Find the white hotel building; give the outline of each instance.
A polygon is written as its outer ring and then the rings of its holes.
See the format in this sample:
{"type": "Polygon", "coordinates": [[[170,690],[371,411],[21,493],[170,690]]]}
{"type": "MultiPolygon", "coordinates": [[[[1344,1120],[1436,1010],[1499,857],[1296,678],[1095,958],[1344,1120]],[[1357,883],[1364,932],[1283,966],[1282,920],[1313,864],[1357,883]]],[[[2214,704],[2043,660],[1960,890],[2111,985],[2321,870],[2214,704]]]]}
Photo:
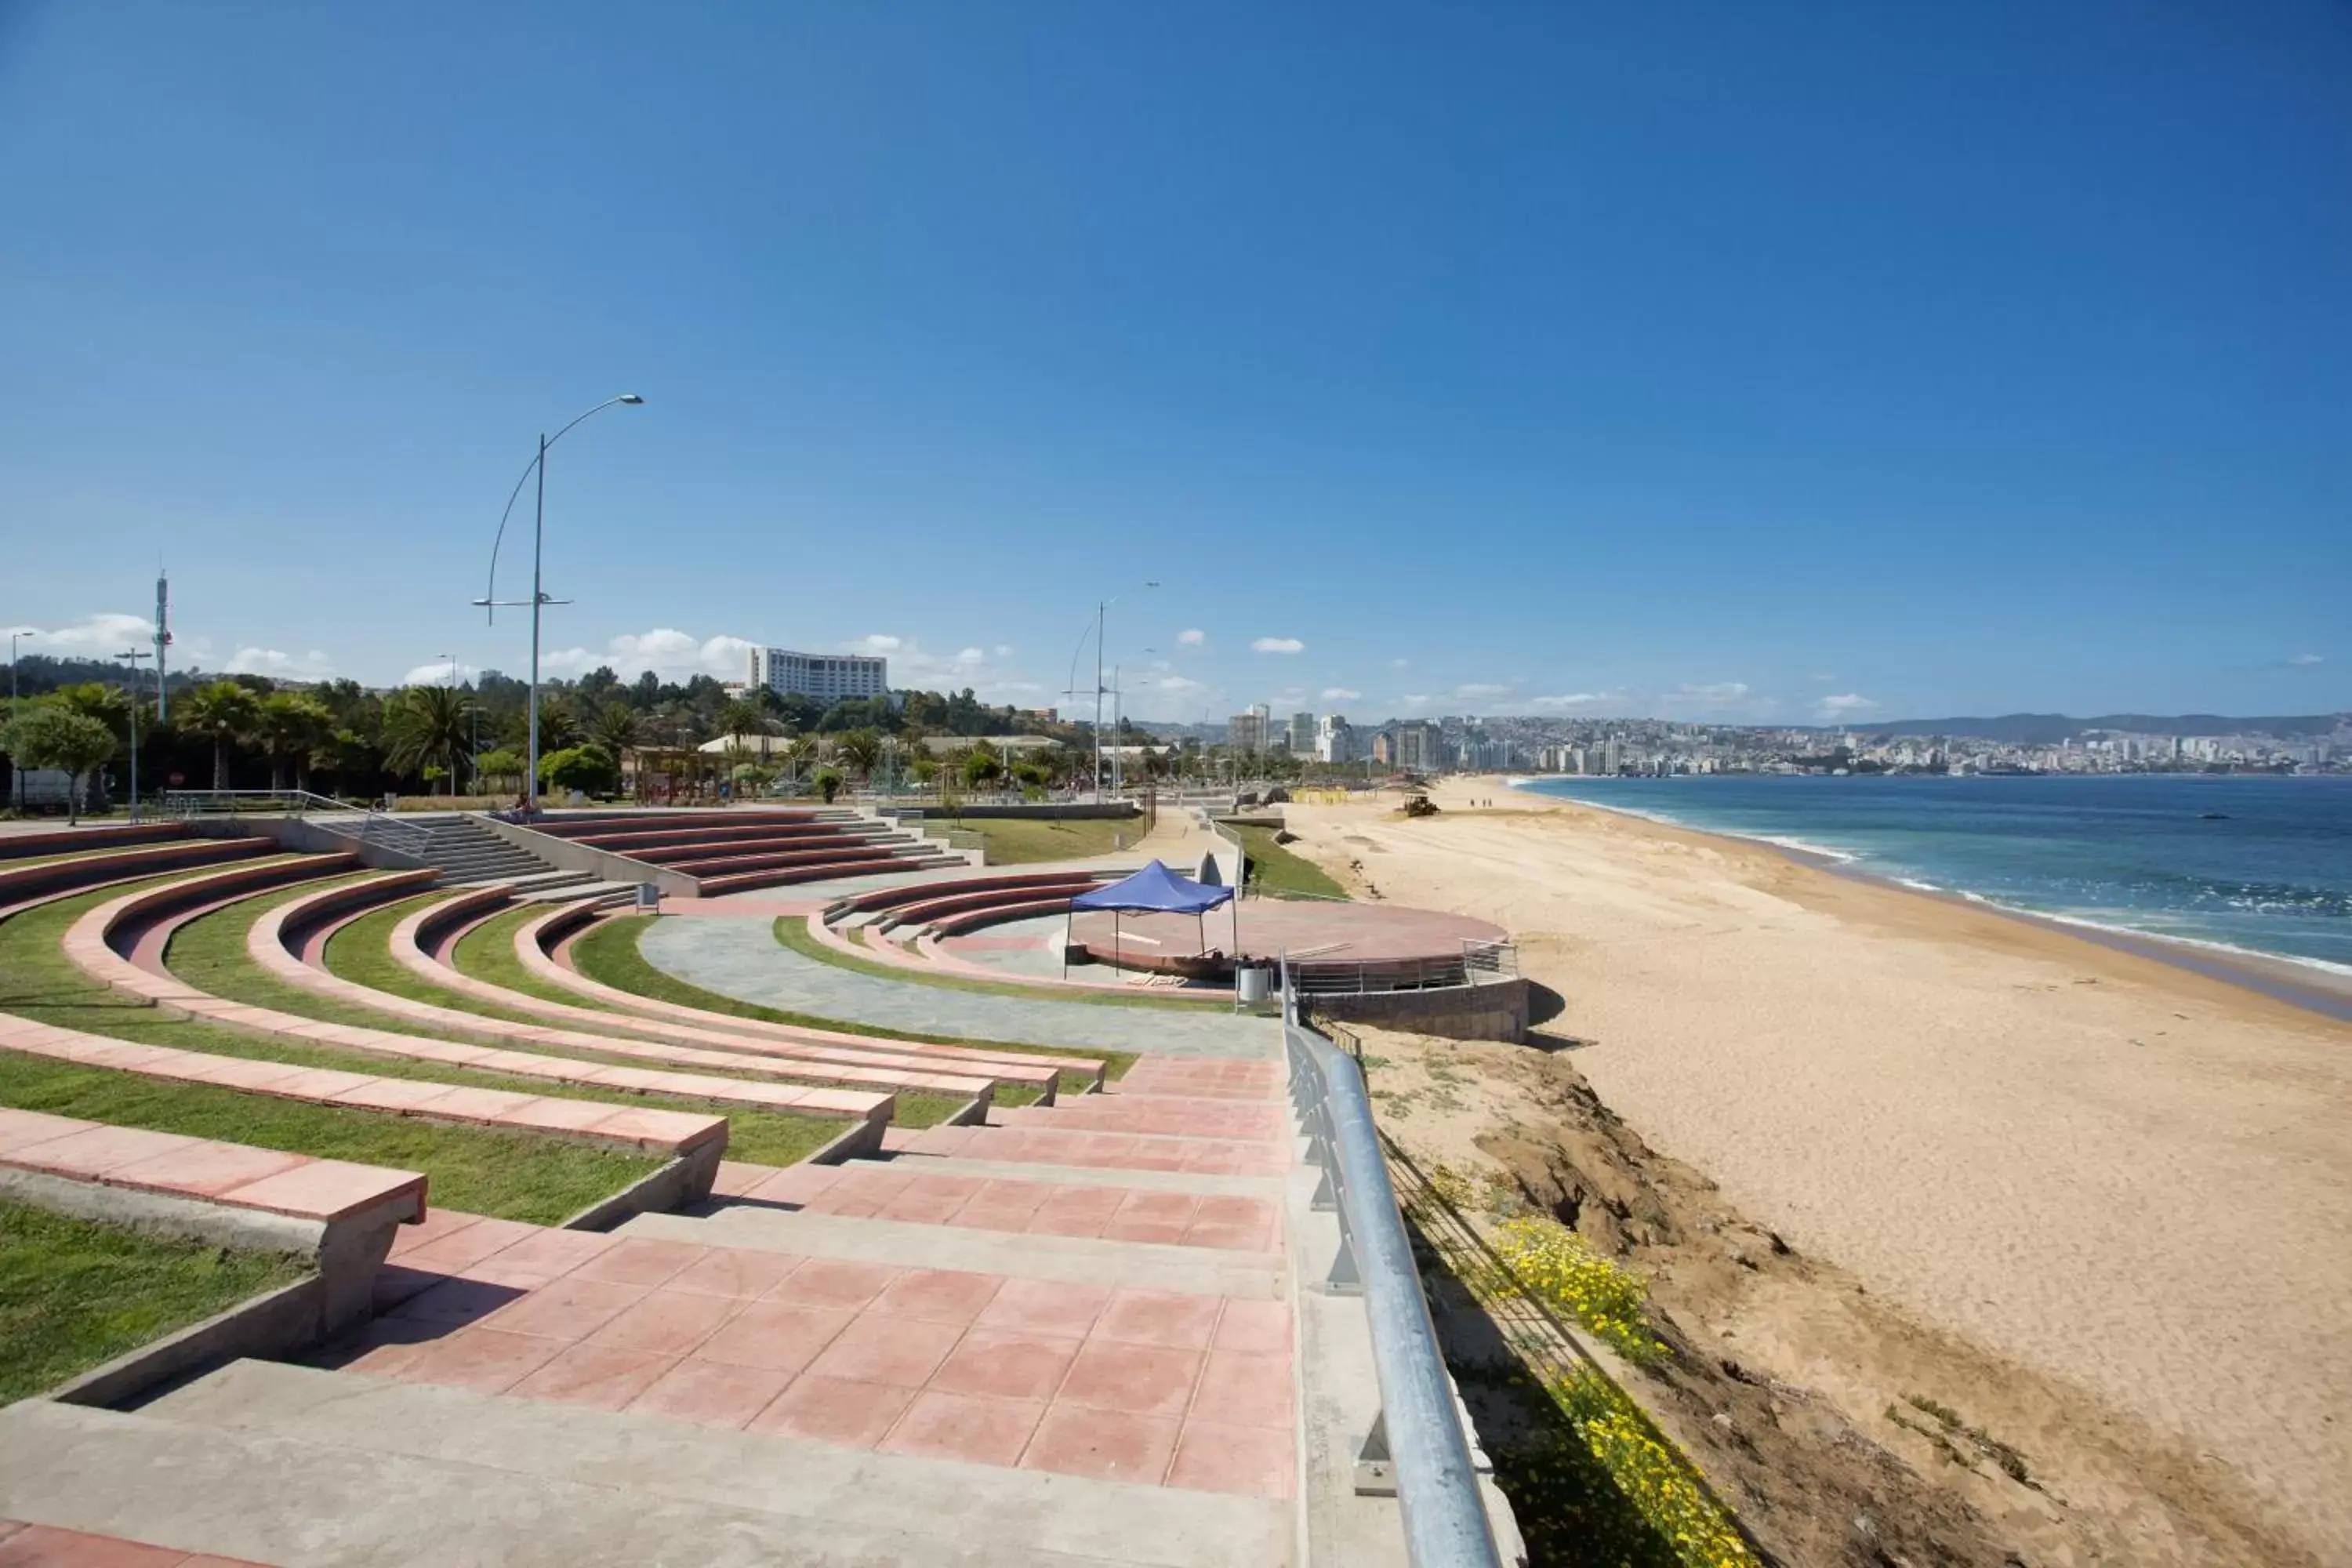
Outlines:
{"type": "Polygon", "coordinates": [[[881,657],[810,654],[778,648],[752,648],[749,656],[749,683],[754,688],[765,686],[782,695],[799,695],[826,705],[846,700],[887,697],[887,659],[881,657]]]}

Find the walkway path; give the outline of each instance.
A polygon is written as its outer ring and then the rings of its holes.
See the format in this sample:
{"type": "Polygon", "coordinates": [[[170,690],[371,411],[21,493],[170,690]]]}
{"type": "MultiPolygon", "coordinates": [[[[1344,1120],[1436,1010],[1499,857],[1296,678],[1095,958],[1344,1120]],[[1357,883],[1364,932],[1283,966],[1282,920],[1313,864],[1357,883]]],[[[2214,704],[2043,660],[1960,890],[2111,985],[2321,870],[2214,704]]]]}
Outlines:
{"type": "Polygon", "coordinates": [[[1282,1050],[1279,1021],[1223,1013],[1030,999],[923,984],[873,975],[806,957],[777,943],[767,918],[657,920],[642,938],[641,952],[650,963],[692,984],[743,1001],[832,1019],[903,1030],[1010,1043],[1129,1051],[1152,1055],[1275,1059],[1282,1050]]]}

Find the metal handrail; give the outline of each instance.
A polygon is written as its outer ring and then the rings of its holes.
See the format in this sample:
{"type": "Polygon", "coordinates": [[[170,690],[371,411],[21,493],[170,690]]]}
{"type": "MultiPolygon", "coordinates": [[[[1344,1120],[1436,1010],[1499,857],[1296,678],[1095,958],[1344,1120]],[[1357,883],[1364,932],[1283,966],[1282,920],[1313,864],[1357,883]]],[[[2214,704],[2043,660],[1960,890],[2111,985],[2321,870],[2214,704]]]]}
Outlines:
{"type": "Polygon", "coordinates": [[[249,815],[291,816],[364,843],[373,843],[414,858],[423,858],[435,841],[436,830],[427,824],[404,820],[390,814],[300,790],[243,791],[228,790],[167,790],[162,805],[165,815],[189,818],[200,816],[241,816],[249,815]]]}
{"type": "Polygon", "coordinates": [[[1302,1020],[1295,990],[1285,984],[1283,1010],[1294,1101],[1336,1199],[1342,1234],[1341,1269],[1360,1280],[1381,1402],[1381,1421],[1402,1515],[1408,1561],[1416,1568],[1500,1568],[1499,1554],[1451,1380],[1446,1372],[1357,1062],[1302,1020]]]}

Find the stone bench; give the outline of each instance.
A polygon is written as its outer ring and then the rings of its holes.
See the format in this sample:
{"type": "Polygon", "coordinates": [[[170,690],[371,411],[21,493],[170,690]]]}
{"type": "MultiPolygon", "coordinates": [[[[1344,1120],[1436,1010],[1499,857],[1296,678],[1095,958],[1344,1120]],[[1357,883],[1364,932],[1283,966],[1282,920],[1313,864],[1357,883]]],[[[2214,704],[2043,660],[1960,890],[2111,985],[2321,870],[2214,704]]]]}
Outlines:
{"type": "Polygon", "coordinates": [[[375,1275],[401,1223],[420,1223],[425,1213],[426,1177],[420,1173],[0,1107],[0,1194],[58,1213],[238,1247],[312,1258],[318,1268],[315,1334],[329,1334],[367,1315],[375,1275]]]}
{"type": "Polygon", "coordinates": [[[424,1121],[551,1136],[570,1141],[683,1160],[708,1158],[712,1173],[729,1131],[724,1116],[562,1099],[425,1080],[389,1078],[134,1043],[0,1014],[0,1049],[172,1081],[203,1084],[317,1104],[406,1116],[424,1121]]]}
{"type": "MultiPolygon", "coordinates": [[[[394,1015],[419,1025],[562,1048],[593,1050],[679,1067],[823,1079],[885,1092],[919,1090],[961,1097],[972,1101],[969,1120],[984,1120],[998,1078],[970,1068],[885,1055],[747,1046],[728,1034],[659,1025],[643,1026],[650,1032],[694,1036],[691,1043],[661,1043],[491,1016],[374,989],[343,978],[297,956],[299,939],[289,934],[322,917],[365,907],[373,881],[320,891],[267,910],[248,930],[247,956],[272,976],[322,995],[394,1015]]],[[[457,901],[477,910],[509,902],[504,889],[471,891],[404,917],[392,934],[391,950],[403,965],[424,979],[506,1007],[604,1026],[632,1022],[507,990],[434,962],[424,953],[415,935],[432,915],[457,901]]],[[[397,873],[382,880],[404,892],[409,873],[397,873]]],[[[843,1112],[865,1105],[870,1095],[850,1103],[843,1112]]],[[[835,1102],[819,1100],[822,1114],[835,1102]]],[[[1034,1079],[1039,1069],[1019,1069],[1034,1079]]]]}
{"type": "Polygon", "coordinates": [[[188,838],[192,830],[183,822],[163,822],[147,824],[76,827],[0,835],[0,861],[36,856],[108,848],[118,846],[188,838]]]}
{"type": "Polygon", "coordinates": [[[0,861],[0,909],[106,883],[277,853],[275,845],[266,839],[196,839],[124,847],[93,846],[91,854],[30,866],[8,867],[0,861]]]}
{"type": "MultiPolygon", "coordinates": [[[[536,977],[576,992],[616,1012],[692,1021],[761,1038],[873,1046],[875,1037],[840,1031],[781,1024],[714,1012],[608,986],[558,963],[547,950],[601,918],[604,912],[589,907],[560,907],[516,930],[513,943],[518,961],[536,977]]],[[[1078,1075],[1098,1089],[1105,1080],[1106,1064],[1102,1059],[903,1041],[929,1057],[990,1064],[1021,1064],[1078,1075]]]]}
{"type": "Polygon", "coordinates": [[[827,908],[828,918],[838,920],[856,913],[877,914],[940,897],[1015,890],[1039,887],[1058,889],[1067,884],[1087,885],[1113,879],[1112,873],[1063,871],[1009,874],[932,881],[881,889],[841,899],[827,908]]]}

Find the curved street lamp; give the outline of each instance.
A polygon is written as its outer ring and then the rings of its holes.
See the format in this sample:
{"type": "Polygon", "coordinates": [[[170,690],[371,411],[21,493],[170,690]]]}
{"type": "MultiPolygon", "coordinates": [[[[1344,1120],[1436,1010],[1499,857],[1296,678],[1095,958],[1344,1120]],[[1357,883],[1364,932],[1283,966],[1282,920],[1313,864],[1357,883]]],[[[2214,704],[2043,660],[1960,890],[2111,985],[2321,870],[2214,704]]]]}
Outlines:
{"type": "Polygon", "coordinates": [[[646,399],[635,394],[623,394],[594,405],[562,426],[552,437],[541,434],[535,456],[511,491],[494,542],[487,596],[472,603],[478,607],[485,607],[493,625],[496,608],[528,604],[531,610],[531,649],[528,710],[529,732],[525,778],[525,810],[535,813],[538,807],[538,771],[540,746],[539,700],[541,613],[547,604],[570,602],[551,600],[542,586],[545,459],[549,449],[568,432],[592,416],[617,405],[642,405],[646,399]],[[498,601],[495,597],[495,573],[505,528],[523,485],[536,472],[538,479],[535,515],[532,597],[527,601],[498,601]]]}

